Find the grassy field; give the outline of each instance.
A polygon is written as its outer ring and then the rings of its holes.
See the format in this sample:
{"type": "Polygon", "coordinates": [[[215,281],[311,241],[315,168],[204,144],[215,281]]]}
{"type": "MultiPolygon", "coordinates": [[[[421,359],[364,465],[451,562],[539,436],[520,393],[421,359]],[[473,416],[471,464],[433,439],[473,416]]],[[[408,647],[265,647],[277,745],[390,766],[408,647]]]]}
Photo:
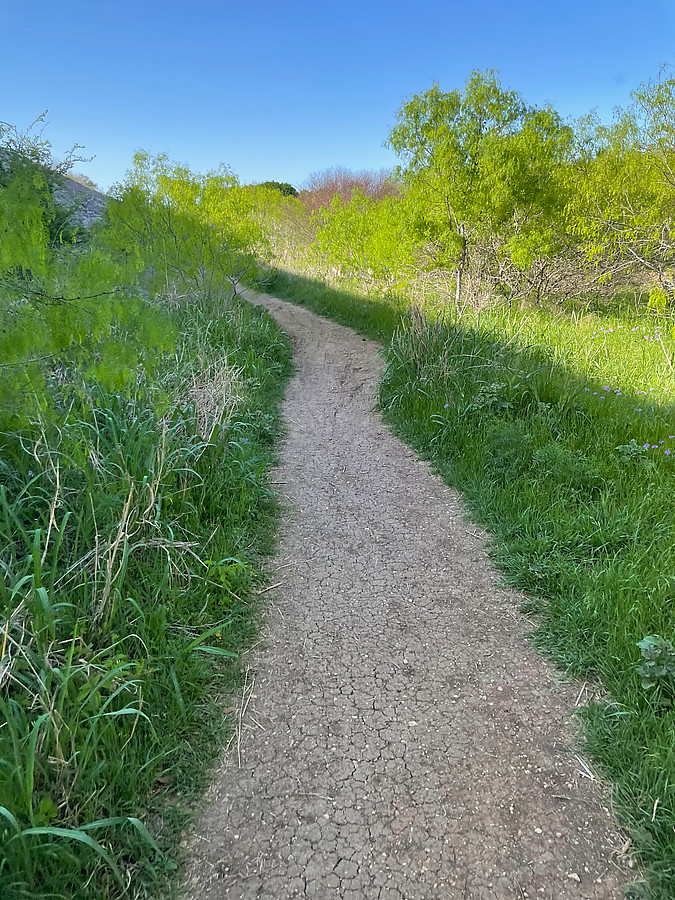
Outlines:
{"type": "Polygon", "coordinates": [[[176,335],[174,353],[165,354],[153,379],[138,379],[135,389],[121,393],[95,386],[66,408],[51,412],[21,437],[3,434],[0,458],[0,613],[0,711],[6,722],[0,733],[0,896],[9,900],[101,900],[105,898],[170,896],[175,882],[180,834],[189,820],[189,803],[204,785],[207,769],[234,726],[222,698],[237,686],[241,673],[239,655],[257,632],[259,611],[256,596],[262,556],[273,548],[278,506],[267,475],[281,427],[279,404],[291,366],[290,344],[266,313],[239,302],[225,300],[202,310],[199,296],[169,302],[176,335]]]}
{"type": "Polygon", "coordinates": [[[606,307],[583,306],[512,311],[503,305],[462,317],[410,314],[400,299],[391,305],[281,273],[269,290],[384,342],[387,366],[380,389],[380,406],[391,427],[433,465],[446,481],[461,490],[472,516],[492,533],[492,556],[508,581],[528,593],[527,611],[533,618],[535,644],[567,672],[600,686],[604,698],[581,708],[584,740],[597,765],[613,781],[615,806],[638,851],[646,876],[630,888],[631,896],[663,900],[675,896],[675,662],[671,641],[675,638],[675,395],[673,322],[620,297],[606,307]],[[641,645],[646,636],[661,638],[641,645]]]}

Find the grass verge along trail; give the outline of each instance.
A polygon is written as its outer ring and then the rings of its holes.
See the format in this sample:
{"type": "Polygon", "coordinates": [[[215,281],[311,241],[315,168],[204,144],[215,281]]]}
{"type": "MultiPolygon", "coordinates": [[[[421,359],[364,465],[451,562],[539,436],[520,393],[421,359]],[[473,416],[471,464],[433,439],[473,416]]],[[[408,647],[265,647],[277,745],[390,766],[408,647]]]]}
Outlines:
{"type": "Polygon", "coordinates": [[[188,295],[179,306],[166,300],[176,332],[174,351],[164,353],[152,378],[140,379],[131,392],[115,392],[98,385],[61,415],[44,416],[37,429],[3,437],[0,492],[0,536],[3,576],[0,580],[0,707],[4,721],[0,736],[0,896],[9,900],[102,900],[106,898],[168,896],[174,882],[179,836],[189,820],[188,805],[204,785],[207,768],[233,727],[221,699],[240,682],[239,654],[257,632],[260,557],[273,547],[278,507],[267,476],[281,424],[278,407],[291,364],[288,342],[268,316],[244,303],[212,300],[204,310],[201,296],[188,295]]]}

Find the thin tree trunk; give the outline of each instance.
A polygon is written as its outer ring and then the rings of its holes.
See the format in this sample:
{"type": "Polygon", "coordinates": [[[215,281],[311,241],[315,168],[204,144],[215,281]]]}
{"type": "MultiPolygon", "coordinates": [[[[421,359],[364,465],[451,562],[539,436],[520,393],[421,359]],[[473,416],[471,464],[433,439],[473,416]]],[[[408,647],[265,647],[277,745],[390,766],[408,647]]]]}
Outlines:
{"type": "Polygon", "coordinates": [[[462,241],[462,245],[459,264],[457,268],[456,277],[456,289],[455,298],[457,313],[461,315],[462,309],[462,290],[463,274],[466,266],[467,248],[467,241],[463,227],[460,230],[462,241]]]}

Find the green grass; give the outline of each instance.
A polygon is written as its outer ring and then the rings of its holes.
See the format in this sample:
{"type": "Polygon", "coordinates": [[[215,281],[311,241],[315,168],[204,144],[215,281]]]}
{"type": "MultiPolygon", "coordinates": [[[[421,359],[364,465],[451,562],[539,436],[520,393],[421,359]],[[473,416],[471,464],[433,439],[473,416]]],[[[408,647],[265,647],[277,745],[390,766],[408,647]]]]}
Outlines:
{"type": "Polygon", "coordinates": [[[386,342],[394,332],[407,312],[408,302],[405,297],[394,297],[378,300],[335,288],[322,281],[277,269],[264,282],[263,289],[277,297],[290,300],[297,305],[303,306],[320,315],[352,328],[370,339],[381,342],[386,342]]]}
{"type": "Polygon", "coordinates": [[[273,548],[278,509],[267,475],[281,427],[279,404],[291,366],[289,342],[265,312],[237,302],[202,311],[197,298],[190,297],[173,315],[178,334],[175,353],[163,358],[155,375],[122,396],[96,386],[59,410],[58,400],[32,431],[4,437],[0,457],[0,702],[4,727],[0,728],[0,896],[9,900],[168,897],[175,887],[180,833],[189,821],[189,803],[204,786],[207,770],[231,728],[222,699],[241,679],[239,655],[257,633],[259,611],[256,596],[262,556],[273,548]]]}
{"type": "Polygon", "coordinates": [[[369,336],[384,335],[387,364],[380,390],[380,404],[387,422],[451,484],[462,490],[471,515],[492,533],[492,555],[508,581],[528,593],[527,611],[535,617],[534,643],[567,672],[603,684],[610,702],[592,704],[581,711],[586,746],[614,785],[615,807],[639,851],[646,877],[630,888],[631,896],[662,900],[675,896],[675,680],[666,672],[654,689],[644,689],[635,668],[642,662],[636,642],[653,633],[675,642],[675,417],[674,342],[666,320],[660,322],[660,338],[653,339],[658,319],[630,308],[588,312],[541,309],[514,313],[500,306],[466,318],[430,321],[422,316],[402,317],[399,305],[385,313],[376,302],[346,293],[341,307],[339,290],[312,289],[285,276],[285,296],[292,299],[295,290],[303,303],[327,315],[340,308],[338,320],[369,336]]]}

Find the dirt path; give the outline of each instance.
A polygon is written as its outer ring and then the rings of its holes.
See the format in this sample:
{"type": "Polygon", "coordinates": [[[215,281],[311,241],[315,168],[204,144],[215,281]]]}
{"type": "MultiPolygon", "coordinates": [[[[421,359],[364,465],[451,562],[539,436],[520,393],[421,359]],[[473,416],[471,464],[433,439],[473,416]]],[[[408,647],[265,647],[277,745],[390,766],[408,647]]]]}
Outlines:
{"type": "Polygon", "coordinates": [[[298,370],[284,402],[289,434],[277,477],[289,505],[277,564],[281,585],[269,593],[271,605],[264,645],[252,654],[240,748],[233,746],[220,765],[193,846],[188,895],[195,900],[285,900],[292,897],[351,900],[489,900],[536,898],[547,900],[619,898],[622,878],[611,857],[621,842],[599,792],[574,754],[572,711],[579,688],[559,683],[553,671],[528,647],[518,596],[499,586],[486,556],[483,537],[464,521],[459,498],[384,427],[372,407],[380,368],[374,344],[301,308],[264,296],[263,301],[294,342],[298,370]]]}

